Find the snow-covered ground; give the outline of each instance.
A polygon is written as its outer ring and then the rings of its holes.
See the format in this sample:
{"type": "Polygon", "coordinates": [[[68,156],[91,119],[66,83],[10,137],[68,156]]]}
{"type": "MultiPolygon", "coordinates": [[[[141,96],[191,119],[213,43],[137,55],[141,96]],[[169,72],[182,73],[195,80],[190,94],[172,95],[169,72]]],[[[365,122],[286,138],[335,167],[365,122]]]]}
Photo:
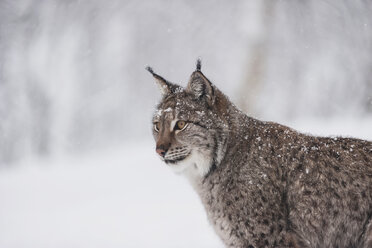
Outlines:
{"type": "MultiPolygon", "coordinates": [[[[0,170],[0,248],[31,247],[137,247],[224,247],[209,225],[202,205],[185,178],[174,174],[155,155],[153,143],[149,136],[149,140],[98,152],[72,157],[57,157],[46,159],[36,159],[25,161],[12,168],[0,170]]],[[[339,134],[372,140],[372,119],[344,120],[334,120],[316,121],[304,120],[286,123],[304,132],[326,135],[334,135],[339,134]]]]}
{"type": "Polygon", "coordinates": [[[14,169],[0,172],[0,248],[21,247],[158,247],[222,247],[209,225],[198,197],[191,189],[185,178],[175,175],[156,157],[152,143],[148,141],[111,150],[72,158],[55,158],[50,160],[25,162],[14,169]]]}

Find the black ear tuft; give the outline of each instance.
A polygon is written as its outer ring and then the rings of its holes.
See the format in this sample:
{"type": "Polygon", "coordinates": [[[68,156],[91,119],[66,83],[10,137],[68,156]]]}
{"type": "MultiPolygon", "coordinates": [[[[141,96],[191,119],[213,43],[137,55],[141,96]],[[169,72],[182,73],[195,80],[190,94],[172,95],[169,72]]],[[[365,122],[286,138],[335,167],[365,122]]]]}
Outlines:
{"type": "Polygon", "coordinates": [[[166,80],[162,77],[160,75],[156,74],[152,68],[153,67],[147,66],[146,69],[148,71],[152,74],[153,77],[159,81],[162,81],[163,83],[167,83],[167,80],[166,80]]]}
{"type": "Polygon", "coordinates": [[[152,74],[154,74],[154,73],[153,69],[149,66],[147,66],[146,69],[148,71],[152,74]]]}
{"type": "Polygon", "coordinates": [[[173,84],[169,82],[165,79],[159,75],[155,73],[151,67],[147,65],[146,70],[150,72],[155,79],[156,82],[163,96],[171,94],[181,90],[183,89],[179,86],[175,84],[173,84]]]}
{"type": "Polygon", "coordinates": [[[202,59],[198,58],[196,64],[196,70],[199,71],[201,70],[201,60],[202,59]]]}

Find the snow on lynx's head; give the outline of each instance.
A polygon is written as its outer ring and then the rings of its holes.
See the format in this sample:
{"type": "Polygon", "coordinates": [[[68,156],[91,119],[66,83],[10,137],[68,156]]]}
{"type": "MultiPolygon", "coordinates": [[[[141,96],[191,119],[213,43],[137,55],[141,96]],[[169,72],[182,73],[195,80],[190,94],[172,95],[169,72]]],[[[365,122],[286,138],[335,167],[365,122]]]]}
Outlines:
{"type": "Polygon", "coordinates": [[[147,69],[155,78],[163,97],[161,101],[158,105],[153,117],[153,134],[156,144],[156,151],[162,160],[177,172],[189,172],[201,176],[205,176],[210,170],[212,166],[220,163],[223,156],[224,130],[227,126],[223,117],[226,113],[227,99],[203,74],[200,70],[201,66],[200,59],[197,62],[197,69],[192,74],[186,88],[180,86],[169,82],[157,74],[149,67],[147,69]]]}

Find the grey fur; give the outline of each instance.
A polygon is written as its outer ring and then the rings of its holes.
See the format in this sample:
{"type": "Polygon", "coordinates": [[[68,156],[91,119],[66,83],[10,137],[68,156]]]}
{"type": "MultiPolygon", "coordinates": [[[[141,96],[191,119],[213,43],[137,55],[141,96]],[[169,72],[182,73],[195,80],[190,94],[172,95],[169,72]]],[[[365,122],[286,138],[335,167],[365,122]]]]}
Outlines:
{"type": "Polygon", "coordinates": [[[171,167],[187,175],[204,204],[210,222],[227,247],[372,247],[372,142],[349,138],[329,138],[306,135],[279,124],[257,120],[245,115],[197,69],[192,75],[187,87],[176,90],[173,84],[163,82],[170,87],[158,106],[153,120],[159,127],[159,131],[154,131],[154,137],[158,147],[166,149],[166,155],[162,159],[171,167]],[[176,120],[183,120],[188,123],[184,130],[177,130],[176,120]]]}

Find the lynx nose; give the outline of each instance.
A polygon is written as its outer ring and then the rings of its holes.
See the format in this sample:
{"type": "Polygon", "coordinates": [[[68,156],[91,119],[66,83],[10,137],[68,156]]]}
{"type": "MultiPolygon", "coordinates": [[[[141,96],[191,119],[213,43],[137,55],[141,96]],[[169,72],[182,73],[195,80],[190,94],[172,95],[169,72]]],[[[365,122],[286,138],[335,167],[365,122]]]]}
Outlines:
{"type": "Polygon", "coordinates": [[[156,151],[160,156],[164,157],[169,148],[170,145],[166,145],[168,146],[161,144],[163,145],[160,145],[156,147],[156,151]]]}
{"type": "Polygon", "coordinates": [[[164,149],[158,148],[157,147],[156,151],[160,156],[164,157],[166,152],[164,149]]]}

